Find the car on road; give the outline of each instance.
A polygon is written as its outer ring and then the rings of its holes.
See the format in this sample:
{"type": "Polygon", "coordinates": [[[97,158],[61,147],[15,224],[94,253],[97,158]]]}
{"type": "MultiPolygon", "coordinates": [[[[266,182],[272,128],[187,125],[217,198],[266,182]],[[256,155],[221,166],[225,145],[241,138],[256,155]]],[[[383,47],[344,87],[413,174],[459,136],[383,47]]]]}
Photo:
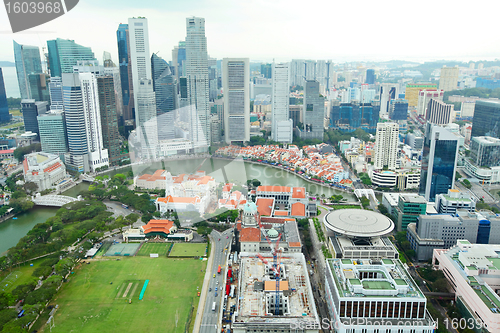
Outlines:
{"type": "Polygon", "coordinates": [[[212,290],[212,288],[209,288],[209,292],[213,291],[212,290]]]}
{"type": "Polygon", "coordinates": [[[220,241],[220,238],[219,239],[220,241]]]}
{"type": "Polygon", "coordinates": [[[215,293],[215,297],[219,296],[218,295],[216,291],[215,293]]]}
{"type": "Polygon", "coordinates": [[[218,289],[218,287],[215,287],[215,291],[219,290],[218,289]]]}
{"type": "Polygon", "coordinates": [[[215,275],[214,273],[213,278],[215,278],[216,274],[215,275]]]}

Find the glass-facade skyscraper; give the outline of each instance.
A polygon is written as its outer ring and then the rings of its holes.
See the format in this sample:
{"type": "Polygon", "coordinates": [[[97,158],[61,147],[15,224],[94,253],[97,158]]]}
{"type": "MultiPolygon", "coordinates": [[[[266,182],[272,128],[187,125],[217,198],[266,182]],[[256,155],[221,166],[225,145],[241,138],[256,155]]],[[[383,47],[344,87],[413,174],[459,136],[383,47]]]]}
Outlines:
{"type": "Polygon", "coordinates": [[[120,24],[117,31],[118,56],[119,60],[118,59],[120,73],[121,85],[125,119],[132,119],[131,115],[125,114],[128,108],[130,100],[130,89],[131,81],[129,77],[129,62],[130,58],[129,49],[128,24],[120,24]]]}
{"type": "Polygon", "coordinates": [[[41,100],[32,96],[29,81],[29,75],[43,73],[42,68],[39,48],[35,46],[23,45],[18,44],[16,41],[13,41],[14,47],[14,52],[17,76],[18,80],[21,97],[23,99],[30,99],[32,98],[38,101],[41,100]]]}
{"type": "Polygon", "coordinates": [[[170,71],[170,67],[166,61],[154,53],[151,58],[151,62],[153,81],[153,87],[155,92],[156,104],[156,112],[158,127],[158,139],[160,140],[175,139],[175,132],[173,124],[174,120],[174,111],[176,108],[177,91],[176,87],[175,78],[170,71]]]}
{"type": "Polygon", "coordinates": [[[358,127],[369,133],[375,133],[376,131],[380,110],[380,102],[373,102],[371,103],[340,103],[340,105],[332,105],[330,116],[330,126],[337,129],[347,132],[355,131],[358,127]]]}
{"type": "Polygon", "coordinates": [[[375,82],[375,70],[373,69],[367,69],[366,74],[366,78],[365,83],[370,84],[374,84],[375,82]]]}
{"type": "Polygon", "coordinates": [[[54,110],[37,117],[40,136],[40,140],[43,152],[55,154],[59,155],[62,158],[64,158],[64,153],[68,153],[68,145],[66,133],[65,112],[61,110],[54,110]]]}
{"type": "Polygon", "coordinates": [[[4,81],[3,76],[2,68],[0,68],[0,121],[1,123],[10,121],[11,117],[9,111],[6,93],[4,81]]]}
{"type": "Polygon", "coordinates": [[[95,56],[90,47],[86,47],[75,43],[75,40],[67,40],[58,38],[56,39],[47,41],[50,75],[53,77],[61,77],[63,73],[73,73],[73,66],[75,66],[79,60],[96,60],[95,56]]]}
{"type": "Polygon", "coordinates": [[[453,188],[454,184],[459,144],[458,137],[444,128],[433,124],[427,123],[421,164],[421,169],[419,194],[425,197],[426,200],[434,202],[437,194],[448,193],[448,190],[453,188]]]}
{"type": "Polygon", "coordinates": [[[484,136],[488,136],[496,138],[500,138],[500,102],[496,101],[476,101],[473,119],[473,123],[472,128],[471,137],[484,136]]]}

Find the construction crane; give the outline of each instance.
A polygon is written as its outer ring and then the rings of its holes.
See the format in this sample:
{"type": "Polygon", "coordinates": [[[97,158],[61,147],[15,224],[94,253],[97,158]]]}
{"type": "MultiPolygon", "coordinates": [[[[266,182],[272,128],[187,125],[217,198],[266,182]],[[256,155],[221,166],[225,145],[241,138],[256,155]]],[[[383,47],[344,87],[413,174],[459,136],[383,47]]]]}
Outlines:
{"type": "Polygon", "coordinates": [[[278,236],[275,247],[272,246],[272,243],[264,229],[261,223],[260,219],[258,219],[258,223],[261,230],[263,231],[265,238],[269,245],[273,256],[273,263],[271,266],[266,259],[264,259],[262,255],[258,254],[257,255],[258,258],[271,269],[274,273],[275,278],[276,282],[275,299],[275,315],[279,315],[279,298],[281,271],[280,265],[281,259],[281,252],[279,248],[279,242],[281,238],[282,234],[278,236]]]}

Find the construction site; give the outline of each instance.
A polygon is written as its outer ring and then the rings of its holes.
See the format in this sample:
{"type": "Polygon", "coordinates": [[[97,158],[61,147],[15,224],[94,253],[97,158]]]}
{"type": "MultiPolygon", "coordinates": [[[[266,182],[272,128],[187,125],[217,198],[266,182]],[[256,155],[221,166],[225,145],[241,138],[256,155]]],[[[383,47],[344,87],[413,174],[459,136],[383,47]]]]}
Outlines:
{"type": "Polygon", "coordinates": [[[253,253],[240,253],[238,281],[238,291],[232,323],[232,333],[259,332],[266,330],[277,330],[284,333],[307,329],[308,333],[319,332],[320,324],[311,287],[304,256],[300,253],[289,253],[278,258],[272,253],[257,255],[253,253]]]}

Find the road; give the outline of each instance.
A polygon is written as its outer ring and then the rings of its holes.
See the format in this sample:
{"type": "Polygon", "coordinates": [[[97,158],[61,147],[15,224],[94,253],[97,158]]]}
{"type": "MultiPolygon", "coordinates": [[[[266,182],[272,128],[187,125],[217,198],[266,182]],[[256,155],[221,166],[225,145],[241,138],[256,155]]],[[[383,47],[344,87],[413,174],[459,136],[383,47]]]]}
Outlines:
{"type": "MultiPolygon", "coordinates": [[[[227,257],[229,252],[233,234],[233,228],[220,233],[214,229],[211,234],[213,241],[211,246],[214,246],[214,254],[211,266],[206,269],[210,271],[207,278],[207,273],[205,279],[209,278],[208,285],[209,291],[204,291],[205,299],[200,299],[200,303],[198,307],[198,311],[202,311],[202,316],[200,328],[195,327],[193,332],[208,333],[220,332],[220,317],[224,298],[223,297],[225,290],[224,286],[227,257]],[[217,274],[219,264],[222,267],[221,274],[217,274]],[[214,302],[216,303],[215,311],[211,310],[214,302]],[[205,305],[201,305],[203,301],[205,305]],[[228,250],[223,250],[228,247],[228,250]],[[217,288],[217,292],[214,289],[217,288]],[[217,297],[214,295],[217,293],[217,297]]],[[[204,283],[205,289],[207,287],[204,283]]]]}

